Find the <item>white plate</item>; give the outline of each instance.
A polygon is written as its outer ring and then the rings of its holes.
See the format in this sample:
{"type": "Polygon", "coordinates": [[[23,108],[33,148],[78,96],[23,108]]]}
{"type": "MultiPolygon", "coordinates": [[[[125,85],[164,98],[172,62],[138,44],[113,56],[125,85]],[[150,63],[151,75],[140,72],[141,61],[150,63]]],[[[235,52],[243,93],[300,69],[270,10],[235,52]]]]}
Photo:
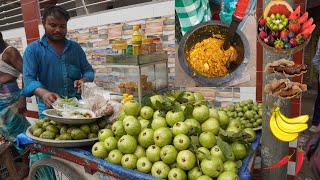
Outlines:
{"type": "Polygon", "coordinates": [[[37,142],[37,143],[53,147],[77,147],[88,146],[92,146],[94,143],[98,141],[98,138],[87,139],[79,140],[58,140],[44,139],[37,137],[33,136],[30,131],[32,126],[30,126],[26,131],[26,135],[30,138],[37,142]]]}
{"type": "Polygon", "coordinates": [[[79,124],[77,125],[84,124],[88,124],[92,123],[101,118],[101,115],[100,117],[88,118],[66,118],[59,115],[58,114],[55,109],[48,109],[43,111],[43,114],[52,120],[59,122],[63,124],[72,124],[74,125],[79,124]]]}

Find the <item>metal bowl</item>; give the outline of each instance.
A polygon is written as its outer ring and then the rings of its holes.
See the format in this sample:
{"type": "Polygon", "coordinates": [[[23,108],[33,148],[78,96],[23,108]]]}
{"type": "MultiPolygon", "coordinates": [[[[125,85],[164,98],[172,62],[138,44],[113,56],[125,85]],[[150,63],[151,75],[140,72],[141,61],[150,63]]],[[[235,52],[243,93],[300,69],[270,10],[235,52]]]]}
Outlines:
{"type": "Polygon", "coordinates": [[[79,125],[84,124],[89,124],[94,122],[101,118],[102,117],[86,118],[65,118],[59,115],[55,109],[48,109],[43,111],[43,114],[52,120],[53,120],[60,123],[65,124],[79,125]]]}
{"type": "Polygon", "coordinates": [[[76,147],[91,146],[96,142],[98,141],[98,138],[85,139],[81,140],[59,140],[43,139],[32,135],[31,132],[31,125],[26,131],[26,135],[30,138],[37,142],[37,143],[53,147],[76,147]]]}
{"type": "Polygon", "coordinates": [[[229,29],[229,25],[224,24],[219,21],[210,21],[208,22],[202,23],[195,26],[186,33],[181,40],[179,44],[178,55],[179,61],[182,67],[186,74],[187,74],[191,77],[196,81],[204,85],[217,86],[221,86],[221,85],[230,81],[235,77],[240,76],[245,70],[245,68],[249,60],[250,54],[250,50],[249,43],[243,32],[237,29],[234,39],[234,44],[231,45],[237,50],[238,56],[236,62],[232,67],[229,74],[223,77],[209,78],[195,72],[192,67],[187,60],[190,50],[194,47],[196,43],[200,42],[205,39],[212,37],[212,34],[218,34],[226,36],[229,29]]]}

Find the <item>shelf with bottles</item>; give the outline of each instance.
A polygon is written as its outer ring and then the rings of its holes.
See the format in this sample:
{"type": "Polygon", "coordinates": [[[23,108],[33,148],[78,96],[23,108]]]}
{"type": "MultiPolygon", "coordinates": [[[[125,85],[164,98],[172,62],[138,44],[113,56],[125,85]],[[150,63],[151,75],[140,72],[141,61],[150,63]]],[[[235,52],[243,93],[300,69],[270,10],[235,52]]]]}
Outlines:
{"type": "Polygon", "coordinates": [[[168,55],[166,51],[158,51],[160,52],[155,52],[146,54],[136,55],[107,55],[105,64],[110,65],[146,65],[151,63],[155,63],[166,60],[168,59],[168,55]]]}

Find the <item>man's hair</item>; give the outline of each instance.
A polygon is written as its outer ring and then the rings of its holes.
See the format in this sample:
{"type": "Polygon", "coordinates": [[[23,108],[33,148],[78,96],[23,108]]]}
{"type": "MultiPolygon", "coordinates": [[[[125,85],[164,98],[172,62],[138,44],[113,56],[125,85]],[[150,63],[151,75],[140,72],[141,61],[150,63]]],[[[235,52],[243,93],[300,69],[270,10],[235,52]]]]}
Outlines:
{"type": "Polygon", "coordinates": [[[0,33],[0,53],[2,53],[5,48],[6,48],[7,44],[4,40],[1,32],[0,33]]]}
{"type": "Polygon", "coordinates": [[[43,20],[46,21],[47,17],[50,16],[63,17],[67,22],[70,18],[70,16],[68,12],[69,11],[67,11],[61,7],[60,6],[56,6],[52,5],[51,6],[47,6],[44,10],[43,15],[43,20]]]}

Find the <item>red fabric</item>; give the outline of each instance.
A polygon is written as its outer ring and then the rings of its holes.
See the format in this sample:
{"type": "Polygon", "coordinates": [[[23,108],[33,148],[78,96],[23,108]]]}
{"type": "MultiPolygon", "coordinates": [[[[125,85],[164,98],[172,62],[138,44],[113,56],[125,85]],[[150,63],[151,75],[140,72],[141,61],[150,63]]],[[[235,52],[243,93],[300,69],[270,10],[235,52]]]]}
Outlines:
{"type": "Polygon", "coordinates": [[[214,12],[212,15],[212,20],[220,20],[219,12],[214,12]]]}

